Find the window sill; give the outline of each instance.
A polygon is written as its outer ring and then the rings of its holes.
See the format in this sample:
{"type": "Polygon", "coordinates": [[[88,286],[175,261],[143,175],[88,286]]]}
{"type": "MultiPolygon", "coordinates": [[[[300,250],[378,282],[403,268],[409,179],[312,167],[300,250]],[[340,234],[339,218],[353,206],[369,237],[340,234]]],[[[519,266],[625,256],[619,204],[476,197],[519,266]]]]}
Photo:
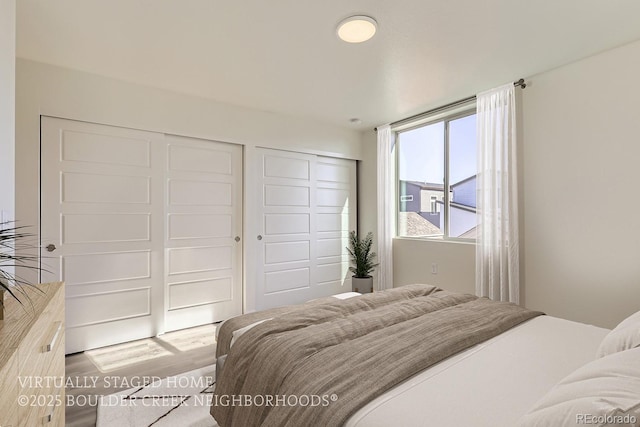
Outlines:
{"type": "Polygon", "coordinates": [[[467,245],[475,245],[476,243],[475,239],[464,239],[454,238],[432,237],[421,237],[399,236],[395,236],[392,240],[401,240],[420,241],[424,242],[447,243],[467,245]]]}

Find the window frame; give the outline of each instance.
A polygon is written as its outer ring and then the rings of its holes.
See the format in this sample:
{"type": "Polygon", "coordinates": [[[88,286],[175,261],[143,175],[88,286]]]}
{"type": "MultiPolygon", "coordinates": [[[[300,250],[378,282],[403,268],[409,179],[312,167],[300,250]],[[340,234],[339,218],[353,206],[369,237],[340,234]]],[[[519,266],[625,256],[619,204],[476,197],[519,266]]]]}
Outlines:
{"type": "Polygon", "coordinates": [[[449,235],[450,231],[450,193],[449,178],[450,160],[449,151],[450,147],[449,138],[449,122],[458,119],[472,115],[477,113],[476,102],[474,100],[456,108],[415,120],[392,129],[394,136],[395,146],[393,152],[393,157],[395,173],[394,172],[395,185],[393,186],[395,193],[395,238],[421,240],[453,242],[475,244],[477,239],[471,238],[453,237],[449,235]],[[444,122],[444,183],[443,200],[444,230],[442,234],[426,236],[403,236],[399,234],[399,210],[400,206],[399,197],[400,193],[399,160],[400,134],[406,132],[434,124],[440,122],[444,122]]]}

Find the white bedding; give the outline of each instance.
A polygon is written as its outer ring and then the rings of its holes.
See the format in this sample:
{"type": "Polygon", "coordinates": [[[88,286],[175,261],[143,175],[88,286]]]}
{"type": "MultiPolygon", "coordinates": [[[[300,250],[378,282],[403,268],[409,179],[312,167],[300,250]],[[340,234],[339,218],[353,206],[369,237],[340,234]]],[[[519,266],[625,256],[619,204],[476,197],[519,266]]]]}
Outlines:
{"type": "Polygon", "coordinates": [[[345,424],[349,427],[384,427],[392,425],[454,427],[464,426],[485,427],[510,427],[559,381],[579,367],[595,359],[598,346],[609,330],[548,316],[540,316],[526,322],[496,337],[445,360],[402,383],[360,409],[345,424]]]}

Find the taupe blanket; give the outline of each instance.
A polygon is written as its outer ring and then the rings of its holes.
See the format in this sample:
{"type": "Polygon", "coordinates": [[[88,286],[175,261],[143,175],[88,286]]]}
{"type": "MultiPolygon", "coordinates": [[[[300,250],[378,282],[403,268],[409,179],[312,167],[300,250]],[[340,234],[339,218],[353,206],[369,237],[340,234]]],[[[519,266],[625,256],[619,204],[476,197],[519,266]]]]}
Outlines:
{"type": "MultiPolygon", "coordinates": [[[[249,330],[229,351],[224,369],[217,381],[211,412],[220,426],[341,426],[358,408],[403,381],[434,364],[460,351],[493,337],[526,320],[542,314],[508,303],[499,303],[470,295],[454,294],[429,285],[412,285],[350,299],[312,303],[281,310],[288,311],[249,330]],[[230,398],[244,395],[258,396],[259,405],[229,405],[230,398]],[[321,402],[316,406],[295,403],[309,401],[321,402]],[[296,398],[281,404],[289,395],[296,398]]],[[[261,319],[256,317],[247,325],[261,319]]]]}
{"type": "Polygon", "coordinates": [[[276,317],[302,309],[330,302],[334,302],[339,301],[333,297],[327,297],[310,301],[302,304],[291,306],[287,306],[264,310],[246,314],[229,319],[223,322],[218,333],[216,348],[216,358],[228,353],[230,346],[233,332],[237,330],[259,321],[276,317]]]}

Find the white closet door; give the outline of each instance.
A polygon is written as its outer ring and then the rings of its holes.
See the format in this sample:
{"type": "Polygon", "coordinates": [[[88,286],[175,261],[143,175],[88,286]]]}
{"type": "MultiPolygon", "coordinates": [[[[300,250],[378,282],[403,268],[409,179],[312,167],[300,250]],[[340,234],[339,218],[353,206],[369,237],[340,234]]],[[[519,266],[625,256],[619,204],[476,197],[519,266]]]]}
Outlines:
{"type": "Polygon", "coordinates": [[[66,352],[69,353],[155,335],[163,330],[163,222],[162,187],[163,163],[155,160],[163,156],[161,134],[44,117],[42,121],[41,176],[41,236],[43,263],[48,272],[43,272],[43,281],[66,281],[66,352]]]}
{"type": "Polygon", "coordinates": [[[233,145],[53,118],[42,118],[41,238],[43,262],[48,271],[43,273],[43,281],[66,281],[66,352],[70,353],[156,335],[166,331],[222,320],[242,313],[241,241],[236,243],[235,237],[241,238],[242,204],[242,148],[233,145]]]}
{"type": "Polygon", "coordinates": [[[257,258],[256,262],[255,289],[248,289],[254,284],[247,282],[248,291],[255,292],[255,309],[261,309],[303,302],[311,299],[352,290],[351,285],[346,248],[348,232],[356,227],[355,174],[355,162],[277,150],[257,149],[254,163],[257,181],[256,208],[253,214],[257,234],[255,244],[257,258]]]}
{"type": "Polygon", "coordinates": [[[317,186],[316,193],[316,247],[317,258],[316,295],[322,296],[351,291],[351,274],[349,270],[349,256],[347,251],[349,231],[356,230],[357,224],[356,161],[324,157],[318,157],[316,163],[317,186]]]}
{"type": "Polygon", "coordinates": [[[166,331],[174,330],[226,319],[242,313],[242,147],[237,145],[173,136],[166,136],[166,146],[168,163],[166,181],[167,203],[166,210],[167,238],[165,243],[166,251],[166,331]]]}

